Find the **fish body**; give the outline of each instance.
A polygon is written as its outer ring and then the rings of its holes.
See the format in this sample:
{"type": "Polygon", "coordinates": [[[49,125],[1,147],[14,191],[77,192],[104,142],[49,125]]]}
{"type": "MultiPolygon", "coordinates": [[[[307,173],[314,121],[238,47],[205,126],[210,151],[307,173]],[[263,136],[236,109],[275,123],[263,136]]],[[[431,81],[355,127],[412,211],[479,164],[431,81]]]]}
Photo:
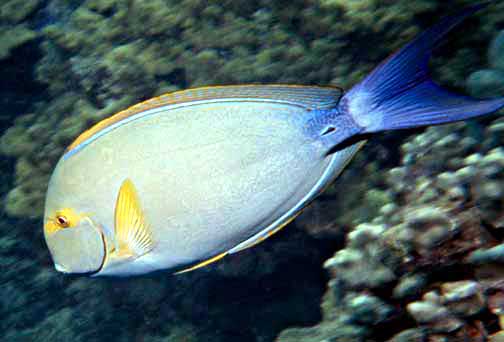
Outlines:
{"type": "Polygon", "coordinates": [[[259,243],[286,225],[336,178],[371,134],[384,131],[452,122],[490,113],[504,106],[504,99],[476,100],[449,93],[432,82],[428,77],[427,63],[432,49],[451,28],[482,6],[472,6],[457,15],[445,19],[386,60],[361,82],[344,94],[337,88],[278,85],[255,85],[200,88],[164,95],[139,104],[102,121],[78,137],[61,158],[52,174],[46,198],[44,234],[57,270],[68,273],[89,273],[95,275],[137,275],[163,269],[192,270],[259,243]]]}
{"type": "Polygon", "coordinates": [[[246,93],[248,86],[208,88],[205,92],[214,92],[213,98],[171,104],[168,99],[158,101],[157,105],[113,124],[109,129],[84,146],[78,145],[66,153],[56,167],[49,186],[46,208],[80,208],[80,212],[92,213],[93,221],[99,222],[107,237],[113,235],[116,197],[125,178],[131,179],[136,187],[145,215],[152,228],[152,237],[156,244],[152,251],[130,263],[118,266],[113,270],[131,274],[166,268],[178,268],[232,249],[266,228],[283,223],[300,210],[332,180],[357,150],[360,143],[326,157],[327,147],[317,137],[310,121],[315,110],[319,116],[323,111],[304,99],[310,93],[336,100],[340,90],[329,88],[273,86],[251,86],[256,97],[240,98],[228,97],[230,93],[246,93]],[[260,94],[276,94],[280,96],[292,92],[301,94],[286,100],[264,99],[260,94]]]}

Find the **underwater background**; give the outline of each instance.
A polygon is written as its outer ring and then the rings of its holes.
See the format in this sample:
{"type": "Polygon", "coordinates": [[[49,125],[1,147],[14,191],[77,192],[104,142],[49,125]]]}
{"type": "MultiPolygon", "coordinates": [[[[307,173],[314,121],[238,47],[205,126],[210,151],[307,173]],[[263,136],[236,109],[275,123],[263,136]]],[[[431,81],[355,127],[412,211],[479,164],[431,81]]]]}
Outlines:
{"type": "MultiPolygon", "coordinates": [[[[63,150],[79,133],[101,119],[138,102],[166,92],[203,85],[253,83],[279,83],[337,85],[348,89],[383,59],[423,29],[473,1],[393,0],[185,1],[163,0],[3,0],[0,5],[0,339],[4,341],[52,341],[239,342],[456,341],[504,341],[504,230],[504,119],[502,112],[473,121],[373,137],[340,178],[294,222],[266,242],[195,272],[174,276],[167,272],[133,278],[85,278],[56,273],[43,239],[42,216],[47,180],[63,150]]],[[[435,79],[450,89],[479,97],[504,96],[504,2],[495,2],[463,23],[437,51],[433,64],[435,79]]]]}

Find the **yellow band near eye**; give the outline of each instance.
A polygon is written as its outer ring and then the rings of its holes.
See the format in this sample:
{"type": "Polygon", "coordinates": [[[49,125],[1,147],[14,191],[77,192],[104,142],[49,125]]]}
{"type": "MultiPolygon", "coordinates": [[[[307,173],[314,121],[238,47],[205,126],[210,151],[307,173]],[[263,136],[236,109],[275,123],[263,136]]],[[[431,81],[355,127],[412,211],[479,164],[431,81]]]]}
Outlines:
{"type": "Polygon", "coordinates": [[[56,233],[59,230],[61,229],[54,221],[53,219],[48,219],[44,226],[44,230],[48,236],[49,235],[56,233]]]}
{"type": "Polygon", "coordinates": [[[78,225],[83,215],[76,214],[72,209],[68,208],[64,208],[55,212],[53,216],[52,214],[48,219],[44,226],[44,229],[47,235],[53,234],[60,230],[74,227],[78,225]]]}

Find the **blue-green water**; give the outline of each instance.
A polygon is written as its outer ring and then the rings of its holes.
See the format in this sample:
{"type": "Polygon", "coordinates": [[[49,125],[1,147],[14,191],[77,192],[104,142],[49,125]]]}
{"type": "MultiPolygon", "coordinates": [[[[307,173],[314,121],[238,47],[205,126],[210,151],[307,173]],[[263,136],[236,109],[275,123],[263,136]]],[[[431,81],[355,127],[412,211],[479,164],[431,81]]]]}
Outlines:
{"type": "MultiPolygon", "coordinates": [[[[126,279],[80,277],[56,273],[44,240],[42,216],[48,178],[64,150],[78,134],[100,120],[139,101],[170,91],[213,84],[277,83],[335,85],[349,89],[384,58],[441,17],[471,3],[467,1],[381,1],[375,0],[257,1],[5,0],[0,5],[0,175],[0,339],[7,341],[240,341],[249,342],[394,341],[499,341],[504,294],[501,244],[504,237],[504,119],[498,114],[467,123],[373,136],[342,176],[297,219],[285,229],[258,246],[197,271],[174,276],[167,272],[126,279]]],[[[435,79],[452,90],[479,97],[504,96],[504,3],[496,1],[463,23],[436,52],[432,65],[435,79]]]]}

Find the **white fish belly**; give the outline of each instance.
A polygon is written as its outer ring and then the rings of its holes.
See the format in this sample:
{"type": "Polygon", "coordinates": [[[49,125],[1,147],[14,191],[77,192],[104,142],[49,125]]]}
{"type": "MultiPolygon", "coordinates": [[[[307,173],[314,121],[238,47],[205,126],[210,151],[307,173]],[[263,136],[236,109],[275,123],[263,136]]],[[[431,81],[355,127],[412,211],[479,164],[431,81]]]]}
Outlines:
{"type": "Polygon", "coordinates": [[[128,177],[136,187],[147,219],[151,224],[157,245],[149,257],[159,269],[180,266],[210,257],[230,249],[275,221],[293,207],[313,188],[328,166],[331,158],[325,158],[323,147],[314,139],[306,135],[303,128],[305,113],[303,108],[287,104],[259,102],[234,102],[196,104],[147,115],[118,127],[97,139],[67,160],[62,165],[72,180],[75,205],[88,210],[98,222],[112,230],[115,200],[121,183],[128,177]]]}

